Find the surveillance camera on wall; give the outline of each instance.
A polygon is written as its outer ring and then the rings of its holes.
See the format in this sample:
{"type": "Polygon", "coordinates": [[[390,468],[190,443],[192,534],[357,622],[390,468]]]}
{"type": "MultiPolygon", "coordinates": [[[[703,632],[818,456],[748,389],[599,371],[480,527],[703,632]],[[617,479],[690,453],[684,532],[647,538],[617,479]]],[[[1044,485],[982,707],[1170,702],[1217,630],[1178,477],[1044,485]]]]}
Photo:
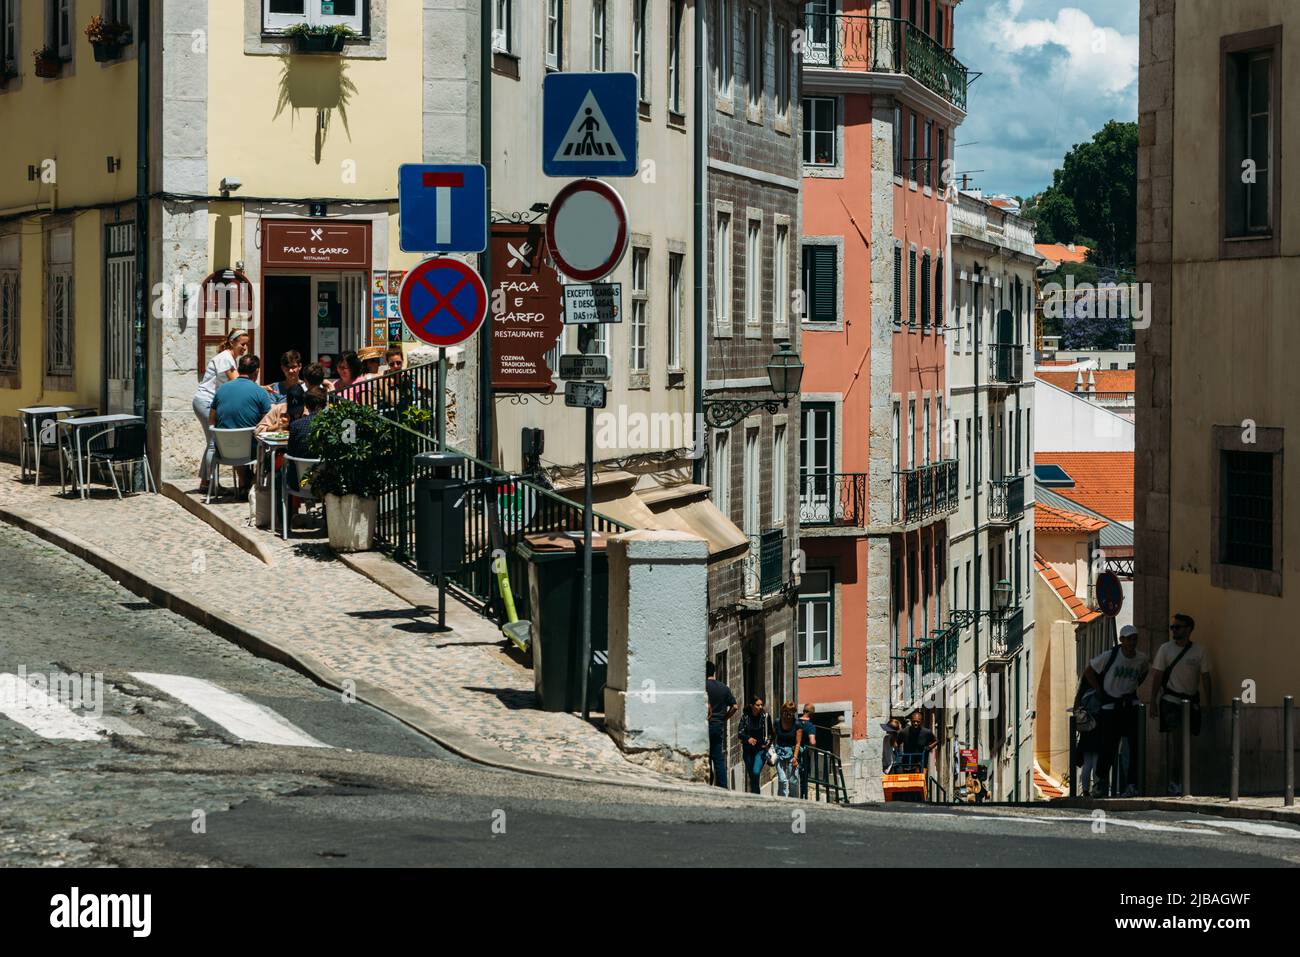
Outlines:
{"type": "Polygon", "coordinates": [[[219,188],[222,193],[227,193],[239,190],[242,186],[242,181],[235,177],[226,177],[221,180],[219,188]]]}

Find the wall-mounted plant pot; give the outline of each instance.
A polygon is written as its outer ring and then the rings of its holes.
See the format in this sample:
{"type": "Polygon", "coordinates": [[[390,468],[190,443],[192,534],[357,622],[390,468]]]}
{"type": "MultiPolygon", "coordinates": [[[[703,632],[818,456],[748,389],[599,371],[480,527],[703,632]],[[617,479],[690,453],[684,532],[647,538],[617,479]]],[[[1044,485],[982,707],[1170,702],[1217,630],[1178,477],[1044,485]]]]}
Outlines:
{"type": "Polygon", "coordinates": [[[343,51],[346,37],[341,34],[332,33],[325,35],[307,35],[299,34],[294,36],[295,51],[299,53],[314,54],[337,54],[343,51]]]}
{"type": "Polygon", "coordinates": [[[55,58],[35,59],[35,72],[38,77],[45,78],[55,78],[60,74],[62,66],[62,61],[55,58]]]}
{"type": "Polygon", "coordinates": [[[114,61],[120,58],[123,50],[123,43],[115,41],[100,41],[92,43],[95,61],[101,63],[114,61]]]}

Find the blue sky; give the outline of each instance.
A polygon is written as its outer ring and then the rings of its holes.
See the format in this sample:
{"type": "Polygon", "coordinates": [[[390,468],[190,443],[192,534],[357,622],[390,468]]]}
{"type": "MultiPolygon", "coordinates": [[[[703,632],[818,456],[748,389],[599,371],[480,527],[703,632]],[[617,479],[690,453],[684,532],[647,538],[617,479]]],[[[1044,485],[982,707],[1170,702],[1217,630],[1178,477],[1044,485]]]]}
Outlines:
{"type": "Polygon", "coordinates": [[[965,0],[956,8],[956,55],[969,69],[984,73],[970,87],[967,119],[957,132],[956,171],[984,170],[972,176],[973,185],[991,193],[1028,196],[1050,185],[1052,173],[1072,146],[1088,139],[1109,120],[1136,121],[1138,76],[1138,0],[965,0]]]}

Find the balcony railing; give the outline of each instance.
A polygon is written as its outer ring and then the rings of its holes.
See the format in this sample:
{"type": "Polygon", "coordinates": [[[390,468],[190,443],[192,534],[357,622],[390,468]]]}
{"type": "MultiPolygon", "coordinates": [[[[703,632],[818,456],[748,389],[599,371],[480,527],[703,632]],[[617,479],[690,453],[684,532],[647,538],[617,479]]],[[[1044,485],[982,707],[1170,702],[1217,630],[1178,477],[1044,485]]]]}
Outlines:
{"type": "Polygon", "coordinates": [[[938,463],[895,473],[895,493],[893,518],[896,523],[908,524],[953,511],[958,505],[958,470],[956,460],[947,460],[938,463]]]}
{"type": "Polygon", "coordinates": [[[968,71],[954,56],[920,28],[905,20],[855,15],[809,13],[806,17],[806,32],[803,58],[806,65],[872,72],[905,73],[962,110],[966,110],[968,71]]]}
{"type": "Polygon", "coordinates": [[[995,343],[987,346],[989,361],[988,379],[990,383],[1003,384],[1020,384],[1023,380],[1023,367],[1024,349],[1021,343],[995,343]]]}
{"type": "Polygon", "coordinates": [[[1023,515],[1025,500],[1025,476],[997,478],[990,482],[990,492],[988,504],[988,518],[990,522],[1010,523],[1015,521],[1023,515]]]}
{"type": "Polygon", "coordinates": [[[1023,643],[1024,611],[1022,607],[1014,607],[990,619],[991,631],[988,656],[990,661],[1005,662],[1015,657],[1023,643]]]}
{"type": "Polygon", "coordinates": [[[749,536],[750,548],[745,560],[745,594],[751,598],[764,597],[781,592],[785,582],[784,533],[783,529],[772,529],[757,535],[749,536]]]}
{"type": "Polygon", "coordinates": [[[834,473],[813,471],[800,473],[800,525],[864,526],[867,513],[867,475],[863,473],[834,473]]]}

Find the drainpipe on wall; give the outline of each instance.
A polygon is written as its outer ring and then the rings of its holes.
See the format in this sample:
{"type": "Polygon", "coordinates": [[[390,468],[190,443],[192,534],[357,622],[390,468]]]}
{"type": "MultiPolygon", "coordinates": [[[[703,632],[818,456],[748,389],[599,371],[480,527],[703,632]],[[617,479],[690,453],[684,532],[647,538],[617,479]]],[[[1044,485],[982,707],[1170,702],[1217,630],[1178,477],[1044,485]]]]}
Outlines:
{"type": "Polygon", "coordinates": [[[976,265],[974,271],[978,306],[973,321],[976,348],[973,353],[973,378],[975,402],[974,426],[977,433],[974,438],[974,485],[973,513],[975,529],[974,580],[975,588],[973,646],[975,704],[976,718],[974,722],[974,747],[978,756],[980,744],[980,688],[978,679],[980,651],[979,633],[981,598],[982,555],[980,536],[981,527],[979,502],[982,483],[982,423],[979,415],[980,401],[979,376],[984,299],[980,284],[982,279],[981,270],[976,265]]]}
{"type": "Polygon", "coordinates": [[[703,478],[704,453],[703,402],[705,367],[704,257],[706,242],[704,231],[705,217],[705,155],[707,131],[706,110],[707,106],[704,70],[705,6],[703,0],[695,0],[694,59],[694,76],[696,100],[693,153],[694,170],[693,183],[694,217],[693,271],[694,301],[693,319],[695,332],[693,339],[694,419],[700,434],[694,435],[697,450],[701,453],[692,462],[693,482],[700,485],[703,478]]]}
{"type": "Polygon", "coordinates": [[[133,413],[143,419],[147,413],[147,312],[146,297],[148,288],[149,196],[150,174],[149,153],[150,67],[150,2],[138,3],[137,48],[137,165],[135,251],[136,288],[134,326],[134,348],[133,413]]]}
{"type": "MultiPolygon", "coordinates": [[[[479,256],[479,269],[485,288],[491,289],[491,252],[490,225],[492,205],[492,7],[490,0],[480,0],[480,161],[486,169],[486,204],[489,220],[489,249],[479,256]]],[[[479,383],[478,458],[485,462],[493,463],[493,439],[494,413],[492,391],[492,338],[494,331],[494,318],[489,311],[489,316],[485,329],[481,329],[478,338],[479,360],[479,383]]]]}

